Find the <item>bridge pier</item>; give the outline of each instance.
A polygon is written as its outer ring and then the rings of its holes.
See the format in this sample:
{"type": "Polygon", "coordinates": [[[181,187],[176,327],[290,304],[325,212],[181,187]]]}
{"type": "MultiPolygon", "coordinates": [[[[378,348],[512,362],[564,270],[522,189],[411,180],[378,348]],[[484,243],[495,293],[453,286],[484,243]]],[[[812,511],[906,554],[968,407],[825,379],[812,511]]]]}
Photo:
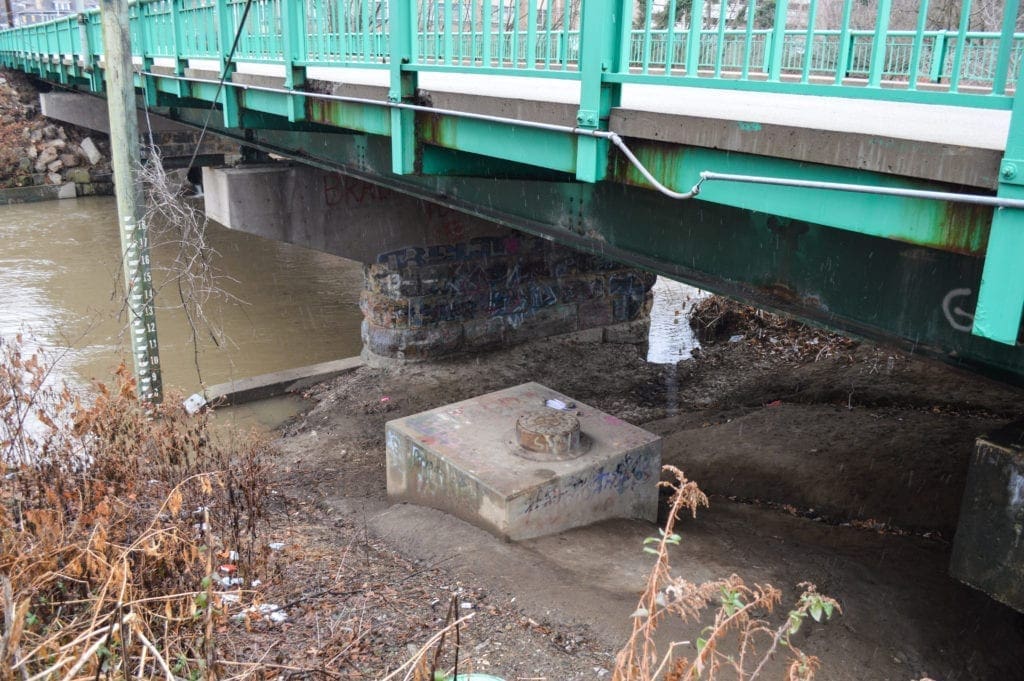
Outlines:
{"type": "Polygon", "coordinates": [[[363,351],[371,356],[399,359],[422,359],[513,344],[532,338],[597,328],[638,319],[648,311],[653,275],[563,246],[348,176],[303,166],[271,165],[203,170],[207,215],[228,227],[357,260],[364,264],[364,290],[361,295],[363,351]]]}

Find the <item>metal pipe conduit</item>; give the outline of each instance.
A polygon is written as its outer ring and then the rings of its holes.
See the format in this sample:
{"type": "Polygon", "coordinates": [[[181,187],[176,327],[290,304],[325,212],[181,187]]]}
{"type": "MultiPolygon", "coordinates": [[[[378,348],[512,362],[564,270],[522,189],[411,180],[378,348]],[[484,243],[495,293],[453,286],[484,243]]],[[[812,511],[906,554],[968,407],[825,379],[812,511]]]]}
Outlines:
{"type": "Polygon", "coordinates": [[[384,100],[292,90],[219,80],[188,77],[142,71],[143,76],[217,85],[227,85],[241,89],[288,95],[295,95],[330,101],[336,101],[424,112],[506,125],[564,133],[607,140],[615,146],[647,181],[661,194],[676,200],[687,200],[698,196],[705,181],[723,181],[861,193],[962,203],[995,207],[1024,209],[1024,200],[982,195],[903,188],[761,176],[720,173],[708,170],[700,172],[698,180],[688,192],[678,192],[670,189],[652,175],[619,135],[613,132],[526,120],[384,100]]]}

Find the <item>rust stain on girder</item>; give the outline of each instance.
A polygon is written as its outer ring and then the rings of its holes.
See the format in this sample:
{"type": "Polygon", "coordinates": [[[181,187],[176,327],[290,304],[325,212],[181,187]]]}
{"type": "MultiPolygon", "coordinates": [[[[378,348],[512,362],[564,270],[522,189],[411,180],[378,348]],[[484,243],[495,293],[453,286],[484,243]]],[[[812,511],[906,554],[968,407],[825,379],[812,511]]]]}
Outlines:
{"type": "MultiPolygon", "coordinates": [[[[895,228],[886,230],[879,225],[869,225],[859,230],[856,225],[828,223],[829,213],[817,205],[793,212],[805,217],[788,216],[805,222],[967,255],[983,255],[986,249],[993,208],[967,203],[907,199],[901,214],[907,222],[924,226],[914,230],[906,229],[906,225],[897,223],[895,228]]],[[[720,153],[714,150],[697,149],[664,142],[632,139],[627,142],[636,155],[652,174],[668,186],[678,191],[687,191],[706,166],[713,166],[713,160],[701,156],[720,153]]],[[[609,161],[609,179],[627,185],[653,189],[640,172],[620,154],[615,154],[609,161]]],[[[757,168],[758,157],[749,157],[749,164],[734,155],[726,155],[722,160],[729,172],[771,176],[780,174],[776,167],[757,168]]],[[[771,213],[773,204],[777,210],[781,204],[766,198],[762,207],[752,206],[748,199],[743,208],[771,213]]],[[[865,193],[860,200],[868,203],[879,199],[865,193]]],[[[780,187],[760,187],[760,191],[785,191],[780,187]]],[[[922,189],[935,189],[934,185],[914,182],[922,189]]],[[[799,179],[813,179],[803,164],[798,165],[807,177],[799,179]]],[[[748,184],[743,196],[749,198],[754,186],[748,184]]],[[[947,189],[956,193],[957,188],[947,189]]]]}

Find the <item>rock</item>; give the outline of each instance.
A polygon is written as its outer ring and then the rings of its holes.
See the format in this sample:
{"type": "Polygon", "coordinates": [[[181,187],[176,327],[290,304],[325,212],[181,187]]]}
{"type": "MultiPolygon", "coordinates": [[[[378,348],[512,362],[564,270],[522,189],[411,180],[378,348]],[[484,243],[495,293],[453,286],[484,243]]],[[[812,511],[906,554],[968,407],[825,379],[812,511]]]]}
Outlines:
{"type": "Polygon", "coordinates": [[[79,184],[87,184],[91,182],[91,177],[88,169],[79,167],[70,169],[66,174],[66,178],[69,182],[73,182],[79,184]]]}
{"type": "Polygon", "coordinates": [[[77,167],[80,163],[79,157],[73,153],[64,153],[59,156],[59,160],[62,161],[65,168],[72,168],[77,167]]]}
{"type": "Polygon", "coordinates": [[[55,185],[59,185],[63,184],[63,180],[62,176],[58,173],[53,172],[47,174],[46,178],[49,183],[55,185]]]}
{"type": "Polygon", "coordinates": [[[90,137],[85,137],[80,144],[81,151],[88,161],[90,165],[96,165],[103,157],[90,137]]]}
{"type": "Polygon", "coordinates": [[[58,158],[46,166],[48,173],[58,173],[63,169],[64,165],[62,161],[58,158]]]}
{"type": "Polygon", "coordinates": [[[38,142],[42,140],[43,135],[41,130],[36,129],[31,131],[29,138],[31,142],[38,142]]]}
{"type": "Polygon", "coordinates": [[[44,172],[49,164],[55,161],[58,155],[56,151],[51,149],[46,149],[41,153],[40,153],[34,165],[35,172],[44,172]]]}
{"type": "Polygon", "coordinates": [[[18,167],[19,172],[29,172],[32,167],[32,159],[25,157],[19,160],[18,167]]]}
{"type": "Polygon", "coordinates": [[[62,199],[77,198],[77,191],[74,183],[69,182],[60,186],[60,189],[58,193],[58,199],[62,199]]]}
{"type": "Polygon", "coordinates": [[[28,159],[35,160],[38,156],[38,152],[34,145],[29,145],[31,146],[26,147],[26,155],[28,159]]]}
{"type": "Polygon", "coordinates": [[[45,165],[53,161],[59,156],[59,152],[56,148],[50,147],[46,147],[37,155],[37,160],[45,165]]]}
{"type": "Polygon", "coordinates": [[[67,135],[65,129],[62,127],[58,127],[57,134],[57,136],[60,140],[65,141],[67,140],[67,135]]]}
{"type": "Polygon", "coordinates": [[[53,139],[45,142],[45,147],[60,150],[64,149],[66,146],[66,142],[62,140],[58,139],[53,139]]]}
{"type": "Polygon", "coordinates": [[[52,125],[46,125],[42,130],[42,135],[47,139],[53,139],[57,137],[57,126],[50,124],[52,125]]]}

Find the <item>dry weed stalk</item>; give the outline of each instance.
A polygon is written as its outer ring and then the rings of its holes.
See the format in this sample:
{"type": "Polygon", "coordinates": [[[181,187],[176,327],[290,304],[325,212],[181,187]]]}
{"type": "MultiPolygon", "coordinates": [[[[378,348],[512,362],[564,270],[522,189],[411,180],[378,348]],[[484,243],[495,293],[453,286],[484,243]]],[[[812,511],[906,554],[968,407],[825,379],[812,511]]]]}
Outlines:
{"type": "Polygon", "coordinates": [[[813,583],[800,584],[803,591],[796,606],[781,624],[773,625],[766,619],[781,600],[781,592],[768,584],[748,586],[736,575],[699,584],[672,575],[667,549],[682,539],[673,531],[680,514],[686,509],[695,517],[698,506],[707,506],[708,500],[694,482],[687,480],[682,471],[672,466],[664,466],[675,479],[659,483],[672,490],[669,518],[659,536],[646,539],[644,550],[655,555],[656,559],[633,617],[632,634],[617,656],[612,681],[630,681],[715,679],[723,669],[731,669],[738,681],[752,681],[760,677],[781,646],[788,650],[790,659],[786,667],[787,681],[808,681],[813,678],[819,660],[802,652],[790,639],[809,615],[818,622],[840,608],[835,600],[817,593],[813,583]],[[686,622],[700,622],[707,614],[713,608],[713,618],[696,642],[697,654],[692,660],[676,654],[678,649],[690,643],[677,641],[669,644],[667,650],[660,650],[654,634],[664,618],[675,616],[686,622]]]}
{"type": "Polygon", "coordinates": [[[160,407],[138,401],[132,380],[122,368],[113,387],[98,386],[94,403],[86,405],[65,387],[49,385],[44,361],[36,355],[22,355],[20,340],[0,342],[0,679],[148,678],[212,678],[218,670],[213,637],[225,614],[213,589],[213,567],[235,550],[242,553],[238,568],[251,579],[263,557],[255,547],[267,487],[266,444],[252,439],[234,452],[217,443],[203,418],[187,418],[175,399],[160,407]]]}

